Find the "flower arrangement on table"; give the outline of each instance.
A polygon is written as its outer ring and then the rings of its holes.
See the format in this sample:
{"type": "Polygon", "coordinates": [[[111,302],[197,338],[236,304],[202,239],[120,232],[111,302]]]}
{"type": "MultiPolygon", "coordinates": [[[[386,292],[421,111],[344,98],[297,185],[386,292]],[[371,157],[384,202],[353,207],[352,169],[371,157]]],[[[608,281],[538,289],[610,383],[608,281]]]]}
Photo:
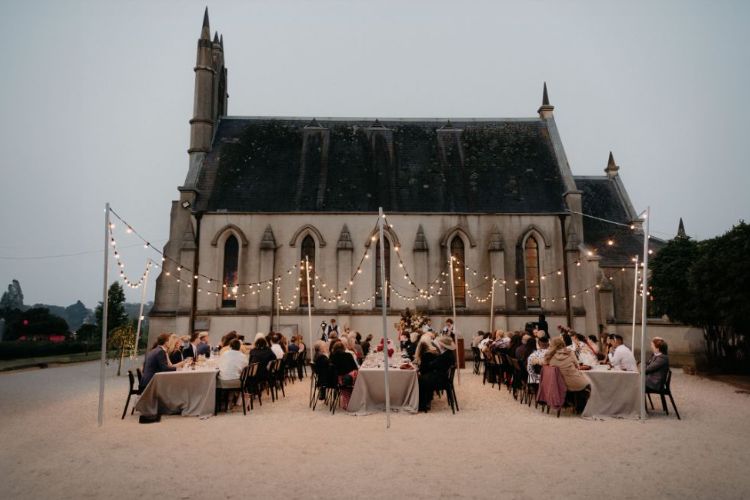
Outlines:
{"type": "Polygon", "coordinates": [[[400,326],[400,333],[408,333],[420,331],[427,322],[427,318],[415,310],[411,311],[408,307],[401,313],[400,326]]]}
{"type": "MultiPolygon", "coordinates": [[[[394,351],[393,345],[391,340],[389,338],[388,340],[388,350],[387,348],[388,357],[390,357],[393,355],[394,351]]],[[[382,352],[383,350],[383,340],[382,337],[379,344],[376,348],[377,352],[382,352]]]]}

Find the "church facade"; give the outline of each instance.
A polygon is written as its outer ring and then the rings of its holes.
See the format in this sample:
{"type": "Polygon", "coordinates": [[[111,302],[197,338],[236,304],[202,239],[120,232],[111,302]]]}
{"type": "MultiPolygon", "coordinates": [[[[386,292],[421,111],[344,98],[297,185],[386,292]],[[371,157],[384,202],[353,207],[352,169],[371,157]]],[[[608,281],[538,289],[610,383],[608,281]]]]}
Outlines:
{"type": "Polygon", "coordinates": [[[458,332],[467,340],[478,330],[521,328],[544,312],[551,327],[565,323],[586,334],[596,334],[600,325],[629,334],[633,306],[634,256],[642,253],[642,237],[636,224],[637,217],[611,153],[603,176],[574,176],[567,159],[545,87],[536,117],[504,119],[394,119],[378,118],[250,117],[228,115],[228,89],[222,37],[211,35],[206,13],[197,49],[194,110],[190,125],[189,169],[170,213],[170,232],[150,320],[150,338],[167,331],[185,334],[193,330],[208,330],[214,340],[233,329],[247,337],[274,329],[309,336],[308,310],[312,311],[312,335],[316,338],[320,323],[332,319],[362,333],[381,334],[381,305],[385,300],[391,325],[408,306],[430,316],[437,325],[452,314],[451,294],[455,296],[458,332]],[[378,208],[386,212],[385,251],[381,254],[377,239],[378,208]],[[385,287],[378,271],[381,259],[386,267],[385,287]],[[592,217],[618,221],[619,227],[592,217]]]}

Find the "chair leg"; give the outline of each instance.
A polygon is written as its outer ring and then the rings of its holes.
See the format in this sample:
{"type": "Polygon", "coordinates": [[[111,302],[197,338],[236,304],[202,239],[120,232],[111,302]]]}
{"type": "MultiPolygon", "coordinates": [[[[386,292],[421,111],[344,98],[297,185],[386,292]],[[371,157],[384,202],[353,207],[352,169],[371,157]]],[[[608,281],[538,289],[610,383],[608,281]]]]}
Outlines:
{"type": "Polygon", "coordinates": [[[666,415],[669,415],[666,399],[665,395],[664,394],[660,394],[663,409],[666,415]]]}
{"type": "Polygon", "coordinates": [[[672,395],[671,392],[668,394],[675,413],[679,421],[681,418],[677,409],[672,395]]]}
{"type": "Polygon", "coordinates": [[[126,414],[129,404],[131,398],[131,394],[129,393],[127,397],[126,403],[125,407],[123,411],[122,418],[120,419],[124,419],[126,415],[126,414]]]}
{"type": "Polygon", "coordinates": [[[647,393],[648,400],[651,406],[651,409],[654,410],[655,408],[653,402],[649,393],[647,393]]]}

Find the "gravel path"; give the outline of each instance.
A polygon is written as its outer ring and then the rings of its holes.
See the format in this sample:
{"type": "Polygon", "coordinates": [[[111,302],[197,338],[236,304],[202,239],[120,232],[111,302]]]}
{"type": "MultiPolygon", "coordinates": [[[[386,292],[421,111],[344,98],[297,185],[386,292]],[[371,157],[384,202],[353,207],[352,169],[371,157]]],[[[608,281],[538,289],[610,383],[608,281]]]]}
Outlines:
{"type": "Polygon", "coordinates": [[[464,370],[458,393],[461,411],[453,416],[445,401],[436,401],[430,414],[393,414],[391,430],[386,431],[384,414],[356,418],[339,411],[334,417],[321,407],[314,413],[307,409],[308,380],[289,386],[286,398],[272,405],[269,400],[246,417],[240,412],[207,419],[167,416],[158,424],[138,425],[137,415],[120,420],[127,389],[127,377],[115,378],[113,366],[108,371],[105,426],[97,428],[98,363],[84,363],[70,366],[0,374],[0,498],[158,498],[162,499],[267,498],[546,498],[743,498],[750,497],[750,475],[746,473],[750,447],[750,397],[723,383],[675,372],[672,384],[682,421],[658,414],[647,421],[588,421],[564,414],[559,419],[515,402],[507,392],[481,385],[481,378],[464,370]]]}

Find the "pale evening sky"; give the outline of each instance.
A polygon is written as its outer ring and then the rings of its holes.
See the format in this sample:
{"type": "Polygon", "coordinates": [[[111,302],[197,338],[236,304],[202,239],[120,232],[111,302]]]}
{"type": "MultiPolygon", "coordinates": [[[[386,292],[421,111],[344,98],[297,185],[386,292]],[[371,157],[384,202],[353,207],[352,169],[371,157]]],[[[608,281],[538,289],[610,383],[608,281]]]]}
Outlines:
{"type": "MultiPolygon", "coordinates": [[[[229,78],[229,115],[388,117],[534,117],[541,102],[542,81],[547,81],[558,126],[574,175],[602,175],[610,149],[637,211],[651,205],[656,236],[671,237],[682,215],[689,235],[701,239],[719,234],[750,214],[750,174],[747,163],[745,119],[750,113],[750,3],[739,1],[549,1],[545,2],[339,1],[272,1],[210,2],[211,29],[223,34],[229,78]]],[[[67,305],[79,299],[92,308],[101,297],[103,208],[107,200],[159,249],[167,239],[170,204],[187,171],[196,41],[200,32],[205,1],[25,1],[5,1],[0,26],[4,70],[0,86],[0,288],[19,278],[28,304],[39,302],[67,305]]],[[[126,266],[135,275],[150,253],[138,246],[123,249],[126,266]]],[[[128,292],[128,300],[138,301],[139,292],[128,292]]],[[[123,246],[137,241],[120,238],[123,246]]]]}

